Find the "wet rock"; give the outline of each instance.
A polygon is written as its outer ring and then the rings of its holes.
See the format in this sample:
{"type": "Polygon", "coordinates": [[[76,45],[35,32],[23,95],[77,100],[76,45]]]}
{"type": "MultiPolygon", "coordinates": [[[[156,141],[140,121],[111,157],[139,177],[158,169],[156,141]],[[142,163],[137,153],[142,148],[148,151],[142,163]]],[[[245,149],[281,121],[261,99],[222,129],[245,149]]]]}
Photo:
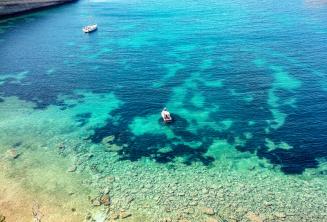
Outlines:
{"type": "Polygon", "coordinates": [[[0,222],[5,222],[5,218],[6,220],[5,215],[4,217],[1,213],[0,215],[0,222]]]}
{"type": "Polygon", "coordinates": [[[201,210],[204,214],[209,215],[214,215],[215,214],[214,209],[208,207],[204,207],[202,208],[201,209],[201,210]]]}
{"type": "Polygon", "coordinates": [[[263,221],[259,216],[254,213],[250,211],[246,214],[246,217],[252,222],[263,222],[263,221]]]}
{"type": "Polygon", "coordinates": [[[16,149],[11,149],[7,150],[7,153],[6,153],[9,158],[12,159],[16,159],[20,156],[20,152],[19,154],[16,149]]]}
{"type": "Polygon", "coordinates": [[[69,167],[67,171],[70,172],[75,172],[77,170],[77,166],[75,165],[73,165],[69,167]]]}
{"type": "Polygon", "coordinates": [[[100,199],[100,203],[105,206],[109,206],[110,204],[110,198],[108,194],[105,194],[101,196],[100,199]]]}

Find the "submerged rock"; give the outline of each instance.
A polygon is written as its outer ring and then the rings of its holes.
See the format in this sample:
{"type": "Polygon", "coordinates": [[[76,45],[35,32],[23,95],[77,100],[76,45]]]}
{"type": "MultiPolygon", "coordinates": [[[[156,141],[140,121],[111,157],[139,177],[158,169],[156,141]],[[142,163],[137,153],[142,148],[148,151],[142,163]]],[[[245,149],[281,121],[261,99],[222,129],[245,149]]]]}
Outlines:
{"type": "Polygon", "coordinates": [[[111,214],[110,218],[114,220],[118,219],[119,218],[119,214],[118,214],[115,212],[111,214]]]}
{"type": "Polygon", "coordinates": [[[110,152],[117,152],[122,150],[124,148],[121,146],[119,146],[115,144],[108,144],[106,147],[106,149],[110,152]]]}
{"type": "Polygon", "coordinates": [[[12,159],[16,159],[20,156],[20,152],[19,154],[16,149],[8,149],[6,154],[8,158],[12,159]]]}
{"type": "Polygon", "coordinates": [[[109,206],[110,204],[110,198],[108,194],[105,194],[100,197],[100,202],[102,205],[109,206]]]}
{"type": "Polygon", "coordinates": [[[1,214],[0,215],[0,222],[5,222],[6,217],[1,214]]]}
{"type": "Polygon", "coordinates": [[[107,144],[108,143],[112,143],[114,141],[115,137],[114,135],[110,135],[110,136],[105,137],[102,139],[102,143],[107,144]]]}
{"type": "Polygon", "coordinates": [[[278,212],[274,213],[275,216],[279,218],[284,218],[287,216],[283,213],[281,212],[278,212]]]}
{"type": "Polygon", "coordinates": [[[67,171],[70,172],[75,172],[77,170],[77,166],[75,165],[73,165],[69,167],[67,171]]]}
{"type": "Polygon", "coordinates": [[[130,213],[123,211],[121,212],[120,213],[120,218],[123,219],[131,216],[131,213],[130,213]]]}
{"type": "Polygon", "coordinates": [[[259,216],[254,213],[250,211],[246,214],[246,217],[252,222],[263,222],[263,221],[259,216]]]}
{"type": "Polygon", "coordinates": [[[218,220],[214,218],[210,217],[211,218],[207,218],[206,222],[218,222],[218,220]]]}
{"type": "Polygon", "coordinates": [[[92,202],[92,205],[95,206],[100,206],[101,204],[101,203],[98,199],[94,199],[92,202]]]}
{"type": "Polygon", "coordinates": [[[158,221],[163,222],[172,222],[172,219],[168,217],[169,218],[164,218],[158,221]]]}
{"type": "Polygon", "coordinates": [[[208,207],[204,207],[200,209],[202,210],[201,211],[205,214],[210,215],[214,215],[215,214],[214,209],[208,207]]]}

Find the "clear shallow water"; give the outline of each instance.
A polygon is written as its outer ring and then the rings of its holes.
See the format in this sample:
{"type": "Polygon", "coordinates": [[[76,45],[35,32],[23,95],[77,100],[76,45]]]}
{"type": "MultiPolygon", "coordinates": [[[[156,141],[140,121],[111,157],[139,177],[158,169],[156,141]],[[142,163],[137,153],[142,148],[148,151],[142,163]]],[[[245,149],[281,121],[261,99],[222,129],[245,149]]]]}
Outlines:
{"type": "MultiPolygon", "coordinates": [[[[327,10],[325,5],[314,2],[298,1],[276,4],[272,1],[222,2],[207,1],[202,3],[188,1],[174,2],[139,1],[85,2],[77,3],[1,23],[1,82],[0,89],[2,100],[11,95],[37,104],[36,109],[43,109],[50,105],[58,105],[64,109],[70,106],[62,97],[77,98],[82,96],[78,91],[85,91],[113,95],[120,103],[105,122],[96,127],[90,138],[96,144],[109,135],[115,135],[115,142],[132,145],[120,152],[122,159],[137,160],[142,157],[151,157],[160,162],[169,162],[181,155],[188,165],[197,160],[209,165],[214,160],[204,155],[215,138],[224,139],[241,151],[249,151],[281,167],[283,172],[300,174],[307,168],[318,167],[318,159],[326,157],[327,102],[326,77],[327,65],[326,30],[327,10]],[[166,105],[174,115],[176,121],[169,126],[163,126],[160,122],[159,112],[166,105]],[[79,28],[90,21],[99,23],[99,30],[91,35],[83,35],[79,28]],[[158,154],[159,147],[170,146],[171,152],[158,154]],[[242,140],[242,144],[237,144],[236,139],[242,140]]],[[[97,115],[90,110],[80,110],[75,120],[86,122],[97,115]]]]}
{"type": "MultiPolygon", "coordinates": [[[[42,141],[43,146],[56,143],[63,137],[67,141],[87,141],[88,147],[76,146],[70,149],[78,152],[92,150],[102,155],[103,144],[108,145],[118,154],[114,164],[124,166],[126,160],[151,166],[148,162],[152,160],[174,169],[174,164],[191,165],[196,169],[203,166],[208,170],[217,165],[234,166],[240,174],[251,167],[260,159],[258,166],[272,172],[274,167],[283,174],[304,174],[306,169],[317,168],[316,176],[326,174],[327,149],[327,83],[327,5],[314,1],[263,2],[255,1],[213,1],[197,2],[185,0],[181,1],[84,1],[0,22],[0,95],[2,114],[3,144],[9,147],[17,144],[27,144],[42,141]],[[165,105],[173,114],[174,122],[168,126],[161,123],[160,112],[165,105]],[[99,30],[89,35],[82,34],[81,27],[90,22],[97,22],[99,30]]],[[[110,163],[110,153],[91,160],[90,165],[98,163],[104,173],[112,173],[107,168],[110,163]]]]}

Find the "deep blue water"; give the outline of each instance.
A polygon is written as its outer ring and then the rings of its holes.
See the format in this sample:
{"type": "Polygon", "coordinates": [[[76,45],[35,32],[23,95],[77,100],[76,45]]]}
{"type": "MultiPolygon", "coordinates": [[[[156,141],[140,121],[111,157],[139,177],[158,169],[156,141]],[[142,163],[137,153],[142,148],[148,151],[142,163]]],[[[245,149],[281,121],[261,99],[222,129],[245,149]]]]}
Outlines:
{"type": "MultiPolygon", "coordinates": [[[[143,157],[149,157],[163,163],[173,161],[175,157],[183,156],[187,165],[197,160],[209,166],[215,158],[204,155],[215,139],[226,140],[242,152],[249,151],[281,168],[282,172],[300,174],[307,168],[316,168],[327,156],[327,5],[318,1],[217,1],[153,1],[149,0],[118,1],[84,1],[0,22],[0,101],[9,96],[16,96],[23,100],[35,102],[37,109],[44,109],[50,105],[57,105],[64,109],[68,108],[60,95],[78,97],[77,90],[83,90],[98,93],[112,93],[124,103],[110,115],[120,117],[116,123],[109,119],[104,125],[97,127],[89,138],[93,143],[99,143],[106,136],[115,135],[115,143],[129,145],[120,152],[121,158],[135,161],[143,157]],[[143,135],[133,133],[133,124],[137,117],[147,119],[150,115],[159,114],[155,124],[160,124],[160,110],[167,105],[174,117],[174,122],[169,126],[176,137],[170,138],[164,134],[146,131],[143,135]],[[90,22],[97,22],[99,30],[89,35],[82,33],[81,27],[90,22]],[[171,152],[158,153],[159,147],[171,146],[171,152]],[[278,146],[272,149],[267,141],[273,141],[278,146]],[[199,146],[191,147],[190,142],[196,142],[199,146]],[[14,76],[24,76],[18,82],[14,76]],[[239,139],[246,142],[237,143],[239,139]],[[246,133],[252,134],[247,138],[246,133]],[[201,114],[206,116],[197,118],[201,114]]],[[[93,113],[80,113],[76,121],[86,121],[93,113]]]]}

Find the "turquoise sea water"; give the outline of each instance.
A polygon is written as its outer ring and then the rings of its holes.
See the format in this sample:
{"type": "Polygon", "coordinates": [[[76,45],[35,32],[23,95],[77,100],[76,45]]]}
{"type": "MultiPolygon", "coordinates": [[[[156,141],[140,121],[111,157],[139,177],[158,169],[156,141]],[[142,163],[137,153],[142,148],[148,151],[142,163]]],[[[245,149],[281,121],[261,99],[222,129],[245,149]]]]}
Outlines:
{"type": "Polygon", "coordinates": [[[326,176],[327,139],[327,5],[322,1],[224,1],[190,1],[115,0],[111,1],[83,1],[0,22],[0,94],[2,143],[6,146],[22,146],[44,140],[56,143],[63,138],[88,144],[82,147],[70,148],[77,153],[93,150],[101,153],[104,144],[114,151],[91,160],[102,166],[101,173],[109,173],[104,159],[115,155],[115,164],[142,164],[151,168],[151,162],[159,163],[159,167],[189,172],[188,166],[210,171],[223,162],[240,173],[255,167],[272,172],[291,180],[291,175],[304,175],[307,170],[314,170],[311,177],[320,178],[326,176]],[[162,124],[159,111],[166,106],[175,120],[169,125],[162,124]],[[98,23],[98,31],[86,35],[80,30],[85,24],[98,23]]]}

